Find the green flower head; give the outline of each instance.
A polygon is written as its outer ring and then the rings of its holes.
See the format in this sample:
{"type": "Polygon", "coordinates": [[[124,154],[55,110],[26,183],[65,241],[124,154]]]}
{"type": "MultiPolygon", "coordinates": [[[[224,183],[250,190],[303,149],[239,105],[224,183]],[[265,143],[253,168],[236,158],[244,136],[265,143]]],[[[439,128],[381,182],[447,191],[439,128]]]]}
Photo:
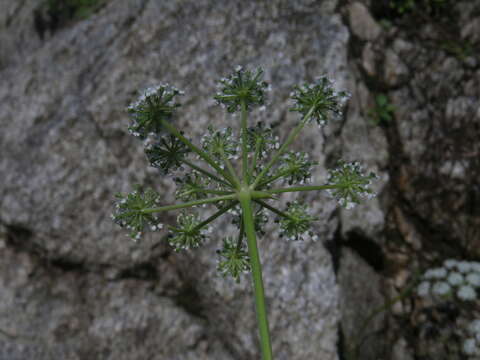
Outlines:
{"type": "Polygon", "coordinates": [[[339,204],[347,209],[353,208],[356,204],[360,203],[361,198],[372,198],[376,195],[370,187],[373,180],[377,178],[376,174],[371,171],[368,175],[364,173],[362,167],[359,162],[352,162],[348,163],[340,160],[337,168],[329,171],[329,175],[328,184],[337,186],[338,187],[327,191],[339,202],[339,204]]]}
{"type": "Polygon", "coordinates": [[[155,215],[145,211],[154,207],[159,201],[159,195],[153,190],[150,187],[143,192],[141,186],[137,185],[134,191],[126,195],[120,193],[116,194],[117,201],[115,207],[115,212],[112,216],[112,218],[117,224],[130,230],[130,237],[135,240],[139,240],[147,227],[149,227],[151,231],[159,231],[163,226],[155,215]]]}
{"type": "Polygon", "coordinates": [[[247,141],[248,151],[254,155],[255,152],[258,159],[263,159],[267,156],[270,151],[277,149],[280,145],[278,142],[278,136],[274,136],[273,131],[271,127],[267,126],[262,122],[259,122],[253,127],[248,128],[247,137],[247,141]]]}
{"type": "Polygon", "coordinates": [[[214,98],[219,105],[226,108],[228,112],[232,113],[238,111],[242,106],[243,102],[248,110],[254,106],[263,106],[265,103],[265,91],[270,89],[269,88],[268,84],[262,80],[263,75],[263,71],[260,67],[254,72],[248,70],[244,70],[240,65],[235,70],[235,72],[227,77],[220,80],[219,87],[220,88],[214,98]]]}
{"type": "Polygon", "coordinates": [[[304,117],[309,116],[307,120],[314,119],[320,127],[326,124],[328,116],[331,114],[335,116],[341,116],[343,106],[350,96],[347,92],[343,91],[337,92],[333,87],[333,82],[329,80],[326,76],[321,76],[314,84],[305,84],[302,86],[295,86],[293,91],[290,95],[295,105],[289,110],[299,112],[304,117]]]}
{"type": "Polygon", "coordinates": [[[170,120],[176,109],[180,104],[175,102],[174,98],[178,95],[183,95],[183,92],[167,84],[163,84],[151,87],[142,92],[141,96],[133,103],[129,105],[127,109],[132,118],[132,123],[129,127],[129,131],[133,135],[143,139],[152,134],[158,134],[162,133],[162,121],[170,120]]]}
{"type": "Polygon", "coordinates": [[[206,183],[207,179],[195,171],[191,171],[184,176],[175,178],[174,180],[176,183],[177,189],[175,193],[176,198],[184,201],[188,201],[197,200],[207,197],[203,191],[206,187],[206,183]]]}
{"type": "Polygon", "coordinates": [[[190,149],[173,135],[165,135],[156,143],[152,145],[148,145],[145,150],[145,152],[152,166],[161,170],[163,174],[168,174],[171,170],[175,170],[180,168],[184,159],[189,152],[190,154],[190,149]]]}
{"type": "Polygon", "coordinates": [[[206,234],[209,230],[201,228],[201,222],[196,214],[189,214],[182,212],[177,218],[177,227],[172,227],[169,237],[169,244],[174,247],[176,251],[185,250],[199,247],[202,242],[206,239],[206,234]]]}
{"type": "Polygon", "coordinates": [[[280,173],[287,173],[288,175],[285,179],[290,185],[294,183],[298,183],[302,185],[306,183],[310,182],[312,175],[312,167],[318,165],[318,162],[310,160],[308,153],[302,152],[291,151],[282,156],[283,164],[276,170],[280,173]]]}
{"type": "Polygon", "coordinates": [[[307,206],[296,201],[288,204],[285,212],[286,216],[279,219],[281,232],[279,236],[284,237],[288,240],[304,240],[308,238],[312,238],[312,240],[316,240],[317,236],[313,235],[310,229],[312,222],[317,220],[315,217],[311,216],[308,212],[307,206]]]}
{"type": "Polygon", "coordinates": [[[229,276],[236,280],[237,284],[240,280],[240,275],[243,273],[248,273],[250,270],[250,265],[248,253],[241,247],[238,247],[233,238],[229,237],[223,240],[223,248],[220,250],[216,250],[219,257],[218,262],[217,269],[224,277],[229,276]]]}
{"type": "Polygon", "coordinates": [[[234,135],[233,131],[230,127],[219,130],[214,130],[210,125],[208,128],[208,133],[203,136],[201,140],[202,145],[203,149],[213,156],[218,159],[222,159],[224,156],[230,159],[236,159],[239,148],[239,143],[234,135]]]}

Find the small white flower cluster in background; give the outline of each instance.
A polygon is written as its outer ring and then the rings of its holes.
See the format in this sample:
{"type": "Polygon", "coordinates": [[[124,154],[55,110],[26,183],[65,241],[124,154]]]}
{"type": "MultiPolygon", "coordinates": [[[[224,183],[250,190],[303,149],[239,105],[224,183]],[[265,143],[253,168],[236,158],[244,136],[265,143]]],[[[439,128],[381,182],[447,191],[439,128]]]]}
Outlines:
{"type": "Polygon", "coordinates": [[[422,281],[417,288],[418,295],[425,297],[431,295],[435,297],[448,297],[454,295],[460,300],[465,301],[474,301],[477,297],[476,289],[480,287],[480,262],[459,261],[450,259],[444,262],[443,266],[426,271],[422,277],[422,281]]]}
{"type": "Polygon", "coordinates": [[[476,319],[471,322],[467,327],[468,337],[463,343],[463,351],[466,355],[474,357],[476,359],[480,359],[480,319],[476,319]]]}

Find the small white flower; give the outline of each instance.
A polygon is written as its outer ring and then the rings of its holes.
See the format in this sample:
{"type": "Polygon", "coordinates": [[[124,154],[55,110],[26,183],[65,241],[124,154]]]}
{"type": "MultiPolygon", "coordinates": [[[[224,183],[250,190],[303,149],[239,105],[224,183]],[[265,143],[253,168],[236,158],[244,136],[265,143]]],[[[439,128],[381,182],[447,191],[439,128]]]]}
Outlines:
{"type": "Polygon", "coordinates": [[[457,272],[453,272],[451,273],[450,273],[447,279],[447,280],[450,284],[454,286],[462,284],[464,282],[464,278],[463,275],[457,272]]]}
{"type": "Polygon", "coordinates": [[[350,210],[354,208],[355,208],[356,204],[357,203],[351,202],[346,202],[345,208],[348,210],[350,210]]]}
{"type": "Polygon", "coordinates": [[[473,286],[480,286],[480,274],[475,272],[476,273],[471,273],[466,276],[466,279],[469,284],[473,286]]]}
{"type": "Polygon", "coordinates": [[[471,262],[471,269],[476,272],[480,272],[480,263],[478,262],[471,262]]]}
{"type": "Polygon", "coordinates": [[[451,288],[451,287],[447,282],[442,281],[442,282],[436,282],[432,288],[433,293],[441,296],[446,295],[450,292],[451,288]]]}
{"type": "Polygon", "coordinates": [[[478,350],[475,340],[476,339],[470,338],[466,340],[465,340],[463,344],[463,350],[465,354],[470,355],[475,355],[475,354],[478,350]]]}
{"type": "Polygon", "coordinates": [[[449,259],[444,262],[444,266],[449,269],[451,269],[456,266],[457,266],[458,262],[458,261],[453,259],[449,259]]]}
{"type": "Polygon", "coordinates": [[[430,290],[430,283],[426,281],[424,281],[420,283],[417,289],[417,292],[419,296],[424,297],[428,295],[430,290]]]}
{"type": "Polygon", "coordinates": [[[480,334],[480,319],[476,319],[471,322],[468,327],[468,330],[473,333],[480,334]]]}
{"type": "Polygon", "coordinates": [[[463,273],[469,272],[472,268],[470,262],[466,261],[462,261],[458,263],[458,269],[463,273]]]}
{"type": "Polygon", "coordinates": [[[475,290],[471,286],[465,285],[463,286],[461,286],[457,292],[457,295],[460,299],[465,300],[473,300],[476,298],[476,294],[475,290]]]}
{"type": "Polygon", "coordinates": [[[446,269],[442,268],[435,268],[429,270],[425,273],[424,277],[428,279],[438,279],[446,277],[447,273],[446,269]]]}

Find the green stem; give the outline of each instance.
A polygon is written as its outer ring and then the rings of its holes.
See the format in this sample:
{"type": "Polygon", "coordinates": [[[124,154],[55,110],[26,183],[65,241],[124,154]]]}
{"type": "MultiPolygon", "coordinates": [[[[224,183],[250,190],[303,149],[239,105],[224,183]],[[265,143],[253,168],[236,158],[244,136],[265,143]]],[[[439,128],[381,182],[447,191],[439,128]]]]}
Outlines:
{"type": "Polygon", "coordinates": [[[217,181],[219,183],[224,185],[228,187],[231,187],[231,184],[228,183],[206,170],[196,165],[188,160],[184,159],[181,161],[193,169],[205,175],[213,180],[217,181]]]}
{"type": "Polygon", "coordinates": [[[278,174],[267,179],[258,185],[259,189],[260,188],[270,183],[273,182],[279,178],[292,173],[299,169],[298,168],[294,168],[294,169],[289,168],[278,173],[278,174]]]}
{"type": "Polygon", "coordinates": [[[205,204],[222,201],[228,200],[232,200],[236,198],[236,194],[231,194],[233,195],[228,195],[215,197],[204,199],[196,200],[184,203],[171,205],[155,208],[150,208],[142,210],[141,213],[148,214],[160,212],[172,210],[184,208],[205,204]]]}
{"type": "Polygon", "coordinates": [[[196,226],[195,225],[194,231],[195,231],[203,227],[211,222],[232,208],[238,203],[234,201],[231,202],[231,203],[221,208],[221,209],[211,216],[196,226]]]}
{"type": "Polygon", "coordinates": [[[183,198],[192,194],[198,193],[207,194],[223,195],[227,195],[234,194],[230,191],[226,191],[209,189],[200,188],[196,188],[178,194],[178,198],[183,198]]]}
{"type": "Polygon", "coordinates": [[[208,154],[196,146],[192,143],[184,136],[173,126],[165,120],[161,120],[162,124],[171,134],[175,136],[186,145],[194,152],[202,158],[228,181],[233,185],[235,183],[231,177],[222,169],[220,167],[208,154]]]}
{"type": "Polygon", "coordinates": [[[311,186],[297,186],[293,187],[276,189],[266,190],[262,190],[262,192],[267,193],[273,194],[289,192],[308,191],[322,190],[333,189],[337,189],[342,187],[343,186],[335,185],[313,185],[311,186]]]}
{"type": "Polygon", "coordinates": [[[251,198],[254,199],[271,199],[275,198],[273,195],[266,191],[251,191],[251,198]]]}
{"type": "Polygon", "coordinates": [[[277,161],[283,153],[284,153],[297,137],[307,122],[313,112],[314,108],[313,106],[306,115],[302,119],[299,123],[290,133],[285,142],[279,149],[275,155],[274,155],[270,161],[262,170],[251,187],[253,189],[260,183],[263,177],[267,174],[270,169],[277,161]]]}
{"type": "Polygon", "coordinates": [[[253,200],[262,206],[266,208],[276,214],[285,218],[293,220],[297,220],[291,216],[271,206],[267,203],[261,200],[253,200]]]}
{"type": "Polygon", "coordinates": [[[199,189],[197,192],[209,194],[224,195],[230,195],[234,193],[231,191],[218,190],[210,189],[199,189]]]}
{"type": "Polygon", "coordinates": [[[260,147],[262,140],[261,138],[257,138],[255,144],[255,150],[252,162],[249,173],[249,177],[252,177],[256,167],[258,158],[260,151],[260,147]]]}
{"type": "Polygon", "coordinates": [[[239,189],[241,185],[239,180],[231,163],[227,156],[225,154],[223,150],[221,152],[221,157],[229,173],[235,184],[237,189],[239,189]]]}
{"type": "Polygon", "coordinates": [[[244,229],[243,216],[240,220],[240,230],[239,235],[237,241],[236,251],[237,253],[241,250],[243,237],[244,235],[244,229]]]}
{"type": "Polygon", "coordinates": [[[254,220],[251,205],[251,198],[249,193],[244,194],[240,193],[239,198],[242,209],[245,229],[248,245],[248,249],[254,286],[255,300],[257,317],[260,335],[260,340],[262,356],[262,360],[272,360],[272,352],[267,315],[266,308],[261,266],[257,244],[254,224],[254,220]]]}
{"type": "Polygon", "coordinates": [[[241,133],[242,142],[241,147],[242,145],[242,169],[243,181],[245,184],[249,184],[248,163],[248,153],[247,144],[248,140],[247,131],[247,109],[245,101],[242,101],[241,106],[241,129],[242,135],[241,133]]]}

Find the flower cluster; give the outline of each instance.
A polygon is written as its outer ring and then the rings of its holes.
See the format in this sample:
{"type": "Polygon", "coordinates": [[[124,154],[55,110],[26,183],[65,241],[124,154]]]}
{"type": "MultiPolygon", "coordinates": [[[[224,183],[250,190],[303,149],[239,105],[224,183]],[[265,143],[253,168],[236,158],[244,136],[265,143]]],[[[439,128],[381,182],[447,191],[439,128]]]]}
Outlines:
{"type": "Polygon", "coordinates": [[[175,98],[183,92],[168,85],[160,85],[146,90],[128,109],[133,121],[129,128],[132,134],[145,140],[146,152],[151,165],[159,169],[163,175],[174,175],[177,187],[176,196],[180,203],[158,206],[159,195],[149,188],[144,193],[139,188],[127,195],[119,195],[113,220],[132,231],[131,236],[138,240],[147,227],[154,231],[163,228],[155,214],[179,209],[176,226],[169,226],[168,242],[177,251],[196,248],[206,242],[212,222],[226,214],[233,215],[233,223],[238,226],[239,237],[223,236],[223,246],[218,252],[218,271],[225,276],[232,276],[237,282],[241,273],[252,271],[259,321],[262,329],[268,331],[261,331],[262,358],[271,358],[270,344],[263,292],[261,263],[257,249],[257,237],[264,235],[267,221],[267,211],[276,215],[281,237],[288,240],[315,240],[319,237],[311,231],[312,223],[318,219],[308,212],[307,205],[296,202],[287,203],[286,211],[279,210],[278,202],[280,194],[296,192],[330,190],[342,205],[349,208],[363,197],[371,197],[373,193],[369,186],[375,175],[365,175],[358,163],[341,163],[338,169],[331,171],[328,183],[303,185],[312,177],[312,167],[317,164],[303,152],[294,151],[290,148],[299,137],[305,126],[314,121],[323,126],[330,115],[340,116],[347,92],[333,90],[333,84],[324,76],[315,83],[296,87],[291,95],[295,105],[290,110],[299,112],[303,117],[290,131],[282,144],[270,128],[259,123],[254,127],[249,126],[248,120],[249,114],[256,106],[264,107],[269,86],[263,79],[263,69],[251,71],[238,67],[231,75],[220,80],[218,92],[213,98],[230,113],[241,111],[237,126],[218,130],[210,126],[198,145],[177,129],[173,120],[179,104],[175,98]],[[202,207],[212,206],[213,213],[206,217],[202,207]],[[248,243],[248,253],[244,248],[248,243]],[[187,212],[188,207],[195,211],[187,212]]]}
{"type": "Polygon", "coordinates": [[[477,297],[476,289],[480,287],[480,262],[459,261],[450,259],[444,262],[443,266],[428,270],[423,275],[422,280],[417,289],[417,293],[424,298],[426,296],[445,297],[455,296],[459,299],[465,301],[474,301],[477,297]]]}
{"type": "Polygon", "coordinates": [[[348,162],[340,161],[337,168],[329,171],[328,184],[333,186],[333,189],[328,190],[329,194],[336,198],[340,205],[349,210],[359,203],[361,198],[367,198],[369,199],[376,196],[370,186],[373,180],[378,177],[372,172],[367,175],[363,172],[362,166],[357,162],[348,162]]]}
{"type": "Polygon", "coordinates": [[[314,84],[305,84],[302,86],[296,86],[291,94],[291,98],[295,105],[289,110],[300,112],[304,118],[308,116],[308,120],[312,119],[316,121],[319,126],[324,126],[326,123],[329,115],[341,116],[343,107],[350,96],[347,92],[343,91],[338,92],[334,89],[332,81],[325,76],[321,76],[314,84]]]}
{"type": "Polygon", "coordinates": [[[220,160],[225,157],[229,159],[237,159],[237,154],[239,150],[239,146],[238,142],[235,137],[233,131],[230,127],[219,130],[214,130],[210,125],[208,128],[208,133],[202,137],[201,141],[203,149],[213,156],[217,159],[220,160]]]}
{"type": "Polygon", "coordinates": [[[246,273],[250,271],[250,265],[248,253],[241,247],[241,243],[235,243],[234,239],[228,236],[223,242],[223,248],[216,251],[219,257],[217,269],[224,276],[230,276],[238,282],[239,282],[240,278],[239,278],[242,273],[246,273]]]}
{"type": "Polygon", "coordinates": [[[139,240],[142,234],[147,227],[150,227],[150,230],[155,231],[162,229],[163,225],[159,221],[157,217],[152,213],[147,211],[159,203],[159,195],[153,190],[149,188],[144,191],[143,192],[141,187],[137,185],[134,191],[126,195],[120,193],[116,194],[117,201],[115,207],[116,212],[112,214],[112,218],[117,224],[130,230],[130,237],[135,240],[139,240]]]}
{"type": "Polygon", "coordinates": [[[220,80],[219,87],[220,89],[214,97],[218,104],[226,108],[228,112],[232,113],[238,111],[242,106],[242,102],[249,109],[254,106],[263,106],[265,103],[265,90],[269,89],[268,84],[262,80],[263,71],[260,67],[254,72],[245,70],[240,66],[238,66],[233,74],[220,80]]]}
{"type": "Polygon", "coordinates": [[[280,145],[278,136],[274,136],[273,133],[272,128],[268,126],[265,126],[263,122],[258,122],[255,127],[250,127],[248,130],[248,149],[250,154],[255,157],[259,160],[266,158],[270,151],[278,149],[280,145]]]}
{"type": "Polygon", "coordinates": [[[193,171],[186,174],[182,178],[178,177],[174,179],[176,183],[177,187],[175,194],[176,198],[183,201],[187,201],[198,200],[205,197],[204,189],[206,188],[205,177],[202,177],[197,171],[193,171]]]}
{"type": "Polygon", "coordinates": [[[201,222],[196,214],[188,214],[183,212],[177,216],[177,227],[171,227],[171,232],[168,239],[170,244],[176,251],[185,250],[198,247],[205,239],[207,234],[212,230],[201,227],[201,222]]]}
{"type": "MultiPolygon", "coordinates": [[[[219,270],[223,275],[227,274],[238,280],[239,274],[249,269],[249,259],[243,247],[247,233],[241,194],[248,190],[251,214],[248,221],[256,236],[264,236],[269,211],[276,214],[281,236],[289,240],[318,239],[310,229],[315,217],[309,214],[306,205],[295,202],[289,203],[284,213],[275,205],[270,205],[262,200],[276,201],[278,194],[285,192],[306,191],[304,185],[312,179],[312,167],[318,164],[305,152],[295,151],[289,148],[304,126],[313,119],[323,125],[328,116],[340,114],[348,93],[335,91],[331,82],[324,76],[312,85],[297,86],[292,94],[295,105],[291,110],[300,112],[304,118],[290,133],[283,144],[269,125],[259,121],[254,127],[248,124],[248,113],[256,106],[264,106],[269,85],[264,81],[262,69],[251,71],[238,67],[231,75],[220,80],[219,87],[214,99],[231,113],[241,110],[240,132],[233,126],[218,130],[208,125],[207,132],[200,140],[200,146],[196,144],[175,127],[174,116],[179,105],[177,98],[184,93],[171,85],[159,85],[145,90],[138,99],[127,108],[132,120],[129,130],[135,136],[145,139],[145,152],[151,165],[159,170],[162,175],[173,175],[176,186],[175,195],[180,204],[158,206],[160,196],[151,189],[143,191],[137,187],[130,195],[118,195],[114,221],[131,231],[130,235],[137,241],[148,228],[154,231],[162,228],[157,217],[158,213],[171,210],[180,210],[176,226],[169,226],[169,243],[176,250],[195,248],[204,243],[209,232],[210,223],[224,214],[230,214],[240,233],[236,245],[230,236],[225,238],[220,254],[219,270]],[[213,206],[216,212],[206,219],[201,219],[202,211],[188,213],[186,208],[213,206]],[[292,187],[274,188],[287,185],[292,187]]],[[[341,163],[338,169],[331,171],[328,184],[308,186],[311,190],[324,190],[328,187],[343,206],[349,208],[363,197],[368,197],[373,194],[369,187],[374,174],[364,175],[358,163],[341,163]]]]}
{"type": "Polygon", "coordinates": [[[311,216],[308,212],[307,206],[296,201],[287,204],[287,208],[284,212],[286,216],[279,219],[281,233],[280,236],[284,237],[288,240],[304,240],[307,238],[311,238],[315,241],[318,237],[314,235],[310,229],[312,222],[317,220],[315,217],[311,216]]]}
{"type": "Polygon", "coordinates": [[[173,135],[163,135],[157,143],[146,146],[145,152],[150,162],[151,166],[158,168],[166,175],[172,170],[176,170],[180,168],[185,157],[190,153],[190,149],[173,135]]]}
{"type": "Polygon", "coordinates": [[[130,133],[136,137],[145,138],[151,134],[159,134],[163,132],[163,127],[162,122],[166,120],[170,120],[176,109],[180,104],[176,102],[174,98],[178,95],[183,95],[183,92],[167,84],[162,84],[146,89],[136,101],[128,106],[127,110],[131,116],[132,123],[129,127],[130,133]]]}
{"type": "Polygon", "coordinates": [[[463,351],[466,355],[480,357],[480,319],[475,319],[468,325],[467,330],[468,334],[468,338],[464,340],[463,345],[463,351]]]}
{"type": "Polygon", "coordinates": [[[299,152],[291,151],[282,156],[282,163],[277,170],[278,174],[284,174],[283,178],[287,181],[289,185],[296,183],[302,185],[306,183],[310,182],[312,175],[312,167],[318,165],[318,162],[310,160],[308,154],[304,152],[299,152]]]}

